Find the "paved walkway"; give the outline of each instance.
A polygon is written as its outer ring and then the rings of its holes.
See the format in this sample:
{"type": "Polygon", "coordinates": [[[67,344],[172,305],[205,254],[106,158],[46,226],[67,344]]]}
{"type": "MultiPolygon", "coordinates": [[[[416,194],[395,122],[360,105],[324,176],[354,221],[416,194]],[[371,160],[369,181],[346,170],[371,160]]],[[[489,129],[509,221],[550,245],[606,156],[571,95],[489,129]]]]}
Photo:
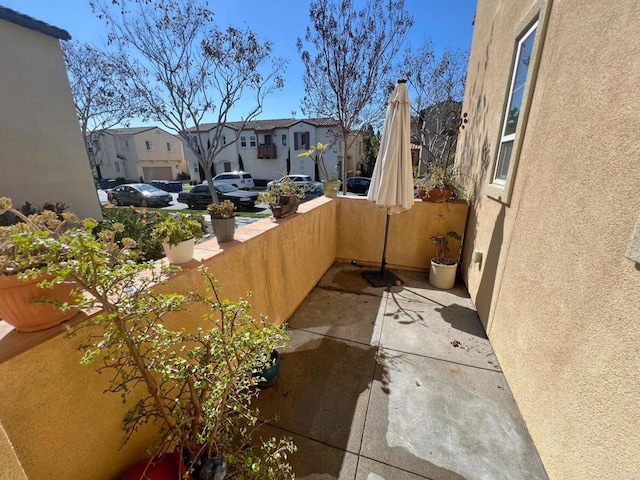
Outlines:
{"type": "Polygon", "coordinates": [[[485,479],[490,480],[547,479],[545,472],[468,295],[463,286],[444,292],[430,288],[423,273],[395,271],[405,282],[404,287],[372,288],[361,276],[362,268],[350,265],[334,265],[290,319],[292,343],[283,353],[281,375],[276,385],[260,394],[258,405],[264,418],[278,418],[266,429],[271,433],[291,435],[299,448],[291,459],[298,479],[400,480],[437,479],[485,479]]]}

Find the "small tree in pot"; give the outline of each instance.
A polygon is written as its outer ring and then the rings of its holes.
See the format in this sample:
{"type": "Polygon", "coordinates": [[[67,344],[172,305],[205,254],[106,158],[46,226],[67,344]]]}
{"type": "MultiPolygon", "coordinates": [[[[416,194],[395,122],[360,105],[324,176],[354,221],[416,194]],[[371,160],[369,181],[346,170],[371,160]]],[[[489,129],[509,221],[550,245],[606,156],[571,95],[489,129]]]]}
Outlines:
{"type": "Polygon", "coordinates": [[[58,235],[42,234],[27,230],[16,235],[17,253],[34,266],[24,273],[34,276],[46,271],[51,275],[50,283],[72,277],[88,294],[74,296],[75,306],[87,311],[99,311],[74,331],[74,335],[89,327],[87,339],[80,347],[84,353],[83,363],[97,365],[97,371],[112,370],[110,391],[120,394],[125,402],[135,397],[124,419],[125,442],[145,423],[157,425],[157,433],[148,451],[155,457],[176,451],[175,459],[185,459],[181,478],[204,478],[199,470],[229,471],[229,478],[264,479],[293,479],[286,455],[295,449],[289,440],[256,439],[255,432],[259,426],[258,413],[250,404],[257,391],[252,373],[255,365],[266,363],[272,350],[283,345],[287,339],[286,328],[268,323],[264,316],[257,319],[249,314],[250,305],[245,298],[235,302],[220,298],[216,280],[204,268],[202,272],[209,294],[183,293],[164,293],[156,287],[180,268],[173,266],[158,267],[152,262],[140,262],[135,242],[128,238],[116,242],[116,234],[124,229],[121,224],[106,225],[94,236],[98,222],[87,218],[80,228],[67,230],[58,235]],[[196,303],[207,307],[198,327],[187,329],[177,313],[186,314],[196,303]]]}
{"type": "Polygon", "coordinates": [[[233,240],[235,229],[235,216],[234,211],[235,207],[232,201],[228,200],[225,200],[217,204],[213,203],[208,205],[207,210],[211,217],[212,227],[213,232],[219,242],[225,242],[233,240]]]}
{"type": "MultiPolygon", "coordinates": [[[[460,241],[462,238],[460,234],[454,231],[450,231],[445,234],[440,234],[430,237],[436,247],[436,254],[431,260],[430,264],[429,283],[436,288],[449,289],[453,287],[455,283],[455,279],[458,263],[457,258],[450,255],[449,239],[460,241]]],[[[438,226],[444,218],[443,214],[438,214],[438,226]]]]}

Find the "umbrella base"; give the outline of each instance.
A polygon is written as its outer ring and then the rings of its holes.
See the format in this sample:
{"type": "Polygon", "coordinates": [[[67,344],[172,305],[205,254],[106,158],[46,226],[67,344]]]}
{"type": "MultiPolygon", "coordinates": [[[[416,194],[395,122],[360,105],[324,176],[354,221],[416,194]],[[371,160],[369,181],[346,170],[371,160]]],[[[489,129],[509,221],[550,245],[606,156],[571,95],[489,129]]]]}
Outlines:
{"type": "Polygon", "coordinates": [[[377,287],[383,287],[396,285],[396,282],[404,283],[404,281],[390,271],[385,269],[386,270],[380,271],[381,270],[363,272],[362,275],[372,286],[377,287]]]}

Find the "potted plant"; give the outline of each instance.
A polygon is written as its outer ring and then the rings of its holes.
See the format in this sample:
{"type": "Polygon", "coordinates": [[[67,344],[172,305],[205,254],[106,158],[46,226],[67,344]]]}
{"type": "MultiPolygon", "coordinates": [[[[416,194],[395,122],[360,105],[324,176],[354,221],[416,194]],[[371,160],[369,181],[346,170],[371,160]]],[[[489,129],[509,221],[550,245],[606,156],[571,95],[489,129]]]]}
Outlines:
{"type": "Polygon", "coordinates": [[[38,331],[55,326],[72,317],[77,313],[77,309],[72,307],[72,291],[78,286],[64,278],[55,279],[45,271],[41,274],[30,274],[29,271],[35,267],[46,266],[46,260],[37,254],[29,256],[25,255],[21,247],[30,243],[38,245],[50,237],[56,237],[78,220],[72,213],[57,213],[51,210],[25,215],[13,207],[10,199],[3,197],[0,201],[0,214],[9,220],[6,225],[0,226],[0,317],[19,331],[26,332],[38,331]],[[56,309],[55,304],[61,307],[56,309]]]}
{"type": "Polygon", "coordinates": [[[233,240],[235,231],[235,218],[234,211],[235,207],[232,201],[228,200],[225,200],[217,204],[213,203],[208,205],[207,209],[211,219],[213,232],[219,242],[225,242],[233,240]]]}
{"type": "Polygon", "coordinates": [[[289,337],[286,328],[269,323],[264,315],[257,318],[250,314],[250,305],[246,297],[234,302],[220,297],[218,284],[206,269],[201,269],[207,295],[190,292],[163,292],[159,286],[180,267],[141,261],[136,242],[128,238],[115,240],[125,227],[118,223],[103,225],[96,236],[98,222],[86,218],[78,228],[68,229],[39,243],[40,233],[33,231],[26,232],[16,252],[35,267],[26,271],[32,276],[47,271],[53,279],[72,278],[89,294],[74,296],[74,305],[82,310],[98,312],[72,331],[71,335],[81,335],[88,326],[86,340],[80,344],[84,364],[95,364],[98,371],[111,370],[109,391],[120,395],[125,403],[131,399],[130,407],[123,420],[126,441],[144,424],[156,426],[156,433],[149,450],[153,455],[145,464],[163,465],[176,472],[181,480],[207,478],[200,470],[228,472],[229,478],[290,479],[292,474],[286,458],[295,448],[288,439],[258,438],[259,414],[251,402],[258,392],[253,374],[256,363],[265,364],[273,350],[283,346],[289,337]],[[204,312],[196,325],[190,328],[185,326],[184,315],[204,312]]]}
{"type": "Polygon", "coordinates": [[[329,172],[326,167],[324,160],[324,155],[328,147],[328,144],[323,144],[319,142],[309,150],[298,154],[298,157],[311,157],[318,166],[322,179],[324,194],[328,197],[336,197],[340,186],[338,170],[337,166],[329,172]]]}
{"type": "Polygon", "coordinates": [[[196,238],[202,238],[203,234],[202,223],[188,215],[184,214],[179,214],[175,216],[169,216],[156,224],[153,229],[152,237],[161,242],[168,261],[173,264],[182,264],[191,261],[193,258],[195,242],[196,238]]]}
{"type": "MultiPolygon", "coordinates": [[[[434,243],[436,247],[436,255],[430,260],[429,283],[436,288],[445,289],[453,288],[455,281],[458,263],[457,258],[450,255],[451,251],[449,245],[449,239],[454,239],[458,241],[462,238],[460,234],[454,231],[450,231],[445,234],[432,235],[431,239],[434,243]]],[[[438,224],[444,218],[442,214],[438,214],[438,224]]]]}
{"type": "Polygon", "coordinates": [[[418,191],[418,195],[423,201],[442,202],[459,200],[466,201],[467,197],[464,187],[457,178],[458,176],[453,165],[440,160],[430,163],[427,175],[415,181],[418,191]]]}
{"type": "Polygon", "coordinates": [[[275,218],[281,218],[296,212],[300,201],[305,198],[306,190],[305,186],[297,185],[291,178],[285,177],[281,182],[272,184],[264,191],[259,193],[258,198],[259,201],[269,204],[275,218]]]}

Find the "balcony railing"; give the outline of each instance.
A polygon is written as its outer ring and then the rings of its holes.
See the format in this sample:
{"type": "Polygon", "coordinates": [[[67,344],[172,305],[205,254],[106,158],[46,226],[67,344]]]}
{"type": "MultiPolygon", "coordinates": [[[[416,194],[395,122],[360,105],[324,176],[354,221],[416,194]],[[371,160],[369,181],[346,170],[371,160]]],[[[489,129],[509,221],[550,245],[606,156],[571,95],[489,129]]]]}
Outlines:
{"type": "Polygon", "coordinates": [[[277,159],[276,149],[276,145],[271,144],[269,145],[258,145],[258,159],[277,159]]]}

